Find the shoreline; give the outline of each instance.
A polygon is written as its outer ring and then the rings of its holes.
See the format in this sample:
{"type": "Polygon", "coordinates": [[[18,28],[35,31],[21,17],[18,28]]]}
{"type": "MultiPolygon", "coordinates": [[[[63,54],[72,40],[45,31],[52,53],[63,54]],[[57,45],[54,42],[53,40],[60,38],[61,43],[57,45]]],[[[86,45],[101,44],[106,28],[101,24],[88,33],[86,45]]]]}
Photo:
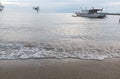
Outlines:
{"type": "Polygon", "coordinates": [[[70,59],[37,59],[19,60],[0,60],[0,79],[119,79],[120,77],[120,58],[107,59],[101,60],[103,61],[93,60],[86,60],[74,59],[68,58],[70,59]]]}

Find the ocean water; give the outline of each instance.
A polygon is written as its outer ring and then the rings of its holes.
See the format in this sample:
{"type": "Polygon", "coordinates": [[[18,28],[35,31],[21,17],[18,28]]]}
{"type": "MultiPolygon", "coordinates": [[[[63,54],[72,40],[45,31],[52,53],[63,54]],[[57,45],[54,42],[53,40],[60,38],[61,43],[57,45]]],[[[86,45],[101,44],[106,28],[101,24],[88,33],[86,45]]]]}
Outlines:
{"type": "Polygon", "coordinates": [[[45,58],[56,58],[61,59],[68,58],[89,59],[103,60],[103,59],[107,58],[111,58],[120,57],[120,25],[119,20],[120,16],[110,16],[110,15],[103,19],[88,18],[80,17],[72,17],[72,13],[38,13],[40,14],[32,13],[3,13],[1,14],[0,15],[0,59],[29,59],[40,58],[38,59],[45,58]]]}

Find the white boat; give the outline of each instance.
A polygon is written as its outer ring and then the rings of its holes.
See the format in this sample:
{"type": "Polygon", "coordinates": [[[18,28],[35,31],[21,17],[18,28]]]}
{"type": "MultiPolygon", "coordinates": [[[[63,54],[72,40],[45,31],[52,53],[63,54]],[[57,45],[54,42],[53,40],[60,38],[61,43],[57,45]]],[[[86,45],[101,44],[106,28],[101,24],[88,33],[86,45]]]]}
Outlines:
{"type": "Polygon", "coordinates": [[[102,18],[106,17],[106,13],[102,13],[102,10],[104,9],[97,9],[91,8],[93,9],[85,10],[81,10],[81,12],[77,12],[75,13],[77,17],[78,16],[91,18],[102,18]]]}

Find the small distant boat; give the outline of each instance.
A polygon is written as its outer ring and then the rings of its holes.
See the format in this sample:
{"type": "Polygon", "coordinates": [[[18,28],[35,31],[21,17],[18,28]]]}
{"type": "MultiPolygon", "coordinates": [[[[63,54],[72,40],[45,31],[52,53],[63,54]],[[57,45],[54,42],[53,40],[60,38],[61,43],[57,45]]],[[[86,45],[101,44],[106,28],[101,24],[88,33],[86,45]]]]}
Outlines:
{"type": "Polygon", "coordinates": [[[102,13],[103,9],[96,9],[92,8],[92,9],[85,10],[81,10],[81,12],[77,11],[79,12],[75,12],[76,16],[86,17],[91,18],[102,18],[106,17],[107,14],[106,13],[102,13]]]}
{"type": "Polygon", "coordinates": [[[33,7],[34,10],[38,13],[39,13],[39,9],[40,11],[39,6],[36,7],[33,7]]]}
{"type": "Polygon", "coordinates": [[[0,12],[2,12],[4,8],[4,7],[0,2],[0,12]]]}

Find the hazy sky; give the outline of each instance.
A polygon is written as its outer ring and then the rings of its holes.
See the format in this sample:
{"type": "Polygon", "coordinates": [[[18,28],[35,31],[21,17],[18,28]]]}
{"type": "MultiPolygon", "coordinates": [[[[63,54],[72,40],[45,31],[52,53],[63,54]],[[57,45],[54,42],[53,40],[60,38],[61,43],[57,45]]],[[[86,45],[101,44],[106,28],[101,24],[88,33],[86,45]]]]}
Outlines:
{"type": "Polygon", "coordinates": [[[109,12],[119,12],[120,14],[120,0],[0,0],[5,7],[6,11],[24,11],[28,12],[32,11],[31,7],[36,6],[40,6],[41,12],[74,12],[78,10],[82,7],[83,9],[86,8],[96,7],[97,8],[104,8],[104,11],[109,12]]]}

